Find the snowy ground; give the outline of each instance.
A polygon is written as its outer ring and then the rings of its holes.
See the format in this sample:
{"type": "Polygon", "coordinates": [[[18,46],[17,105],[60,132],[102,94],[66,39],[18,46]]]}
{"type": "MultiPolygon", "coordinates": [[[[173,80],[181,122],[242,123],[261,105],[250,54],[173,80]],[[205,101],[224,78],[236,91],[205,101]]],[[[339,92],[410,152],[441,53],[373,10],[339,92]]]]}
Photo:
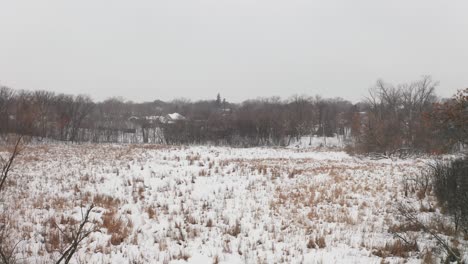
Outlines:
{"type": "MultiPolygon", "coordinates": [[[[374,161],[352,157],[343,152],[324,151],[308,149],[260,148],[243,149],[219,147],[177,147],[145,145],[72,145],[48,144],[30,146],[24,150],[11,175],[6,194],[1,199],[8,219],[3,219],[11,230],[9,244],[19,242],[16,256],[28,263],[50,263],[50,259],[56,259],[64,245],[63,236],[58,227],[66,232],[81,220],[81,210],[93,202],[96,206],[91,215],[95,232],[82,242],[82,246],[74,259],[75,263],[192,263],[420,263],[435,242],[428,236],[415,231],[411,238],[417,239],[419,252],[408,252],[401,249],[399,242],[390,231],[401,229],[401,221],[395,209],[399,202],[411,203],[424,219],[440,218],[434,198],[430,195],[417,195],[413,187],[406,198],[404,180],[417,174],[427,161],[422,159],[374,161]]],[[[442,234],[451,228],[440,228],[442,234]]]]}

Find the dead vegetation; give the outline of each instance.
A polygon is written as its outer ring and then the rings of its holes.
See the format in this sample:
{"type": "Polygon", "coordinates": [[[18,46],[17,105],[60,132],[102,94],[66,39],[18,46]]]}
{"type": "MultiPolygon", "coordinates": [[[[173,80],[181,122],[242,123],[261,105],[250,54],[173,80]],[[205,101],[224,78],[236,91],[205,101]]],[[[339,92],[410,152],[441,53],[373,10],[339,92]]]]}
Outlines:
{"type": "Polygon", "coordinates": [[[409,257],[411,253],[418,252],[419,250],[417,242],[413,241],[414,242],[404,242],[401,240],[393,240],[395,241],[387,242],[384,247],[377,248],[373,250],[373,254],[382,258],[392,257],[396,257],[407,258],[409,257]]]}
{"type": "MultiPolygon", "coordinates": [[[[47,184],[54,187],[52,193],[43,193],[31,202],[31,207],[39,216],[35,224],[49,223],[49,230],[43,232],[47,242],[47,251],[41,258],[37,253],[26,248],[21,251],[42,259],[63,249],[66,240],[54,225],[62,227],[77,225],[80,218],[71,214],[78,206],[73,199],[94,205],[91,221],[101,232],[88,238],[79,254],[84,259],[84,252],[101,252],[109,261],[114,253],[129,254],[128,247],[134,247],[149,253],[145,256],[132,256],[145,263],[150,256],[162,263],[174,260],[189,260],[193,255],[195,244],[205,255],[209,247],[211,260],[224,261],[226,256],[235,252],[245,261],[267,261],[260,255],[272,251],[278,263],[292,263],[307,252],[332,251],[339,245],[346,245],[356,252],[369,252],[364,258],[418,258],[437,259],[437,253],[426,247],[421,248],[417,236],[405,236],[407,243],[392,234],[407,232],[419,233],[423,231],[419,225],[407,225],[399,221],[392,210],[393,202],[404,196],[404,185],[400,185],[402,177],[418,167],[417,163],[380,163],[368,160],[330,159],[268,157],[261,159],[235,158],[224,156],[219,150],[166,148],[157,150],[132,148],[131,158],[123,146],[108,146],[92,151],[87,145],[69,147],[48,146],[48,152],[71,158],[73,152],[79,153],[81,159],[66,163],[61,169],[67,171],[66,176],[53,173],[47,176],[47,184]],[[51,218],[49,214],[55,208],[64,213],[64,217],[51,218]],[[379,243],[367,243],[368,237],[376,237],[379,243]]],[[[418,213],[437,215],[437,203],[432,203],[432,194],[429,187],[419,199],[415,193],[423,187],[411,184],[408,188],[408,197],[417,202],[418,213]]],[[[450,234],[452,228],[442,220],[430,224],[441,234],[450,234]]],[[[36,231],[34,225],[21,227],[16,222],[19,228],[30,234],[36,231]]],[[[26,174],[26,179],[33,180],[43,176],[26,174]]],[[[30,209],[17,205],[30,218],[30,209]]],[[[25,166],[32,166],[25,161],[18,161],[25,166]]],[[[466,243],[460,238],[460,247],[466,243]]],[[[26,180],[16,184],[28,184],[26,180]]],[[[57,161],[54,168],[60,168],[57,161]]]]}
{"type": "Polygon", "coordinates": [[[106,229],[107,234],[111,234],[110,243],[113,245],[120,245],[127,236],[128,236],[128,232],[126,228],[125,224],[121,218],[117,213],[115,209],[109,209],[103,214],[102,221],[102,227],[106,229]]]}

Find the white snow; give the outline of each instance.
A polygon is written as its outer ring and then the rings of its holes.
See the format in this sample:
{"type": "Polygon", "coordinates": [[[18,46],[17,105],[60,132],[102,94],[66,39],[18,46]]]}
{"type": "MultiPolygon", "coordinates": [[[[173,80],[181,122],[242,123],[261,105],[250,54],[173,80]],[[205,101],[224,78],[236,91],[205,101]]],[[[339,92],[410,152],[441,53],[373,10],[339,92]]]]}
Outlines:
{"type": "MultiPolygon", "coordinates": [[[[50,223],[54,221],[63,229],[69,225],[68,216],[80,222],[81,216],[80,209],[94,202],[97,206],[92,215],[94,226],[101,229],[83,241],[74,263],[211,263],[217,261],[221,263],[381,263],[382,258],[372,253],[395,240],[388,229],[401,223],[394,207],[404,198],[403,179],[417,173],[425,163],[425,159],[375,161],[352,157],[340,151],[274,148],[180,147],[149,145],[76,145],[49,144],[29,146],[24,151],[12,173],[3,205],[13,220],[13,240],[23,238],[18,247],[17,255],[32,263],[48,262],[59,255],[59,246],[50,243],[59,230],[50,223]],[[326,242],[321,248],[308,246],[308,242],[322,239],[326,242]],[[112,219],[113,226],[105,226],[105,217],[112,219]]],[[[406,199],[418,207],[436,204],[434,197],[429,195],[419,201],[414,195],[406,199]]],[[[435,241],[420,234],[421,245],[435,245],[435,241]]],[[[417,253],[410,253],[405,262],[420,263],[417,253]]],[[[385,262],[399,263],[404,260],[399,257],[386,257],[385,262]]],[[[440,215],[436,211],[427,215],[440,215]]]]}
{"type": "Polygon", "coordinates": [[[185,118],[185,117],[178,113],[171,113],[173,114],[168,114],[169,117],[173,120],[184,120],[185,118]]]}

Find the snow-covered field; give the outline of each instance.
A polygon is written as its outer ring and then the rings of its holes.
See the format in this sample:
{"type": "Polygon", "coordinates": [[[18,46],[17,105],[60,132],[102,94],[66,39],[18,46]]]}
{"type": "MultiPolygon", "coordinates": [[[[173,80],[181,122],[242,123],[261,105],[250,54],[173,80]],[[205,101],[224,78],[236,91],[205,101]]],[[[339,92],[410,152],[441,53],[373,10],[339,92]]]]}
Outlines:
{"type": "Polygon", "coordinates": [[[417,174],[427,161],[423,159],[374,161],[350,156],[343,152],[307,149],[266,148],[180,147],[149,145],[80,145],[46,144],[28,146],[18,159],[2,200],[9,225],[9,243],[18,243],[16,257],[28,263],[48,263],[57,258],[64,244],[62,232],[79,223],[82,217],[81,211],[94,202],[96,208],[91,212],[92,225],[97,231],[84,240],[74,259],[75,263],[202,263],[421,263],[421,259],[435,243],[429,236],[416,232],[412,235],[417,239],[419,252],[406,252],[390,231],[400,229],[401,220],[395,209],[399,202],[414,204],[423,218],[432,219],[439,215],[435,199],[430,195],[418,195],[412,189],[406,198],[404,180],[417,174]]]}

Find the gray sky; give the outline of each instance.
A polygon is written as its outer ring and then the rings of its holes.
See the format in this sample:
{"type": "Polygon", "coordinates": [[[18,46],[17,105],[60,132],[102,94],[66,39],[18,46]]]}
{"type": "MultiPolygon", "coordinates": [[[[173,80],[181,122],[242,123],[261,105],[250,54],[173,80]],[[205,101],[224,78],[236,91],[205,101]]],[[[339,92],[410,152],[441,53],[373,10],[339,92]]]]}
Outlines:
{"type": "Polygon", "coordinates": [[[280,96],[286,98],[294,94],[320,94],[325,97],[339,96],[354,101],[359,100],[379,77],[394,83],[414,80],[427,73],[441,83],[437,93],[448,97],[458,89],[468,87],[468,0],[437,1],[433,0],[322,0],[156,0],[140,1],[118,0],[42,1],[0,0],[0,83],[16,89],[45,90],[75,94],[82,93],[91,95],[97,101],[112,96],[120,96],[136,101],[165,100],[182,97],[193,99],[215,98],[217,92],[230,101],[238,101],[259,96],[280,96]]]}

